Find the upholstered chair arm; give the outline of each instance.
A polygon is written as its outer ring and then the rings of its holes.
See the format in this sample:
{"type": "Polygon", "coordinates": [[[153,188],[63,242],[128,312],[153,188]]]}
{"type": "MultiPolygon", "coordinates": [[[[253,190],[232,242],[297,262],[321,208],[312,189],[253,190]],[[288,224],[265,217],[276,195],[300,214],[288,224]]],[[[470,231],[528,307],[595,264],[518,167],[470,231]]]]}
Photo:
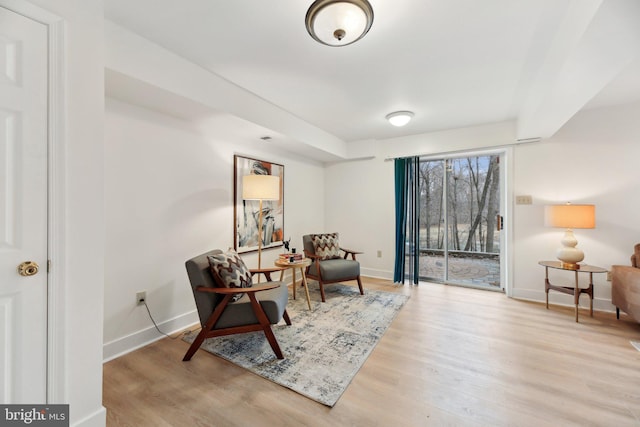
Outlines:
{"type": "Polygon", "coordinates": [[[639,267],[640,259],[640,243],[634,245],[634,252],[632,256],[631,257],[631,265],[634,267],[639,267]]]}
{"type": "Polygon", "coordinates": [[[611,267],[612,277],[611,291],[612,293],[612,304],[632,317],[640,323],[640,269],[629,266],[614,265],[611,267]]]}
{"type": "Polygon", "coordinates": [[[211,293],[215,293],[223,295],[243,293],[254,293],[267,290],[276,288],[281,285],[278,283],[270,283],[272,284],[256,285],[249,288],[224,288],[206,287],[200,286],[196,288],[197,291],[202,292],[211,293]]]}
{"type": "Polygon", "coordinates": [[[345,252],[344,255],[344,259],[348,259],[346,258],[350,255],[353,260],[356,260],[356,254],[363,254],[363,252],[356,251],[340,247],[341,250],[345,252]]]}

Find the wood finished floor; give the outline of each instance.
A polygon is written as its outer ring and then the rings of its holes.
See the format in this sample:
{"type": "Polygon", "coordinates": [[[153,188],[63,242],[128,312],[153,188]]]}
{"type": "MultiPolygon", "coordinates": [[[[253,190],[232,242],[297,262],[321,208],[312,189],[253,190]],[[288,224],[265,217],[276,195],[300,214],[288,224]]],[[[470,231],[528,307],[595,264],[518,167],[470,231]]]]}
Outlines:
{"type": "MultiPolygon", "coordinates": [[[[640,340],[640,326],[624,314],[618,322],[613,313],[597,312],[590,318],[587,310],[580,310],[580,323],[575,323],[572,308],[528,302],[511,299],[499,293],[433,284],[397,287],[386,281],[364,278],[365,288],[406,293],[410,298],[336,405],[328,408],[201,350],[188,362],[180,361],[188,346],[181,340],[165,339],[104,364],[104,405],[107,409],[107,426],[432,426],[640,426],[640,353],[630,345],[629,340],[640,340]]],[[[318,292],[317,285],[311,284],[311,292],[318,292]]]]}

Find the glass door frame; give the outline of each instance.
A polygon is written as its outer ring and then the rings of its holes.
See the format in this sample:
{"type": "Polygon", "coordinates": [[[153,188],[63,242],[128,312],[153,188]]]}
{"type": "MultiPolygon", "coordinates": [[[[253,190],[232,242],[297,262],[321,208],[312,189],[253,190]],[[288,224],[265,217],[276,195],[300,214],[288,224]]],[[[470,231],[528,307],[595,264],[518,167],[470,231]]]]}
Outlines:
{"type": "MultiPolygon", "coordinates": [[[[512,293],[511,284],[512,275],[511,262],[511,238],[512,198],[509,182],[512,182],[513,172],[510,159],[512,159],[512,147],[502,147],[496,149],[464,151],[435,155],[419,156],[420,161],[443,161],[445,169],[447,160],[471,157],[498,155],[500,164],[499,173],[499,191],[500,197],[499,210],[503,219],[503,228],[499,235],[500,239],[500,287],[492,291],[504,292],[510,297],[512,293]]],[[[470,287],[462,283],[448,281],[446,278],[449,270],[449,259],[445,255],[444,262],[445,276],[443,280],[443,284],[470,287]]],[[[446,255],[449,249],[448,235],[444,235],[443,248],[446,255]]],[[[448,219],[448,204],[445,199],[443,206],[444,217],[448,219]]],[[[443,187],[448,185],[448,174],[444,173],[443,187]]],[[[448,234],[448,230],[444,231],[448,234]]],[[[489,288],[481,288],[489,290],[489,288]]]]}

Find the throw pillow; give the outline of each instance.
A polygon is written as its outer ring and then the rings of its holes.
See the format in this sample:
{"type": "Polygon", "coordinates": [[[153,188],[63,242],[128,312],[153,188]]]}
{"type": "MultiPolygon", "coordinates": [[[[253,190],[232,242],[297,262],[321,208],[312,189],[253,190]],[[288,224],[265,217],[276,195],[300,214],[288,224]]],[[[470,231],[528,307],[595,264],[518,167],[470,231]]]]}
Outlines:
{"type": "MultiPolygon", "coordinates": [[[[228,252],[208,256],[209,263],[211,272],[219,285],[229,288],[248,288],[252,286],[252,279],[250,271],[240,257],[235,251],[230,249],[228,252]]],[[[244,295],[240,293],[232,295],[231,302],[235,302],[244,295]]]]}
{"type": "Polygon", "coordinates": [[[338,233],[328,233],[324,234],[315,234],[311,235],[311,239],[313,244],[315,254],[321,258],[322,260],[340,258],[340,249],[339,244],[338,233]]]}

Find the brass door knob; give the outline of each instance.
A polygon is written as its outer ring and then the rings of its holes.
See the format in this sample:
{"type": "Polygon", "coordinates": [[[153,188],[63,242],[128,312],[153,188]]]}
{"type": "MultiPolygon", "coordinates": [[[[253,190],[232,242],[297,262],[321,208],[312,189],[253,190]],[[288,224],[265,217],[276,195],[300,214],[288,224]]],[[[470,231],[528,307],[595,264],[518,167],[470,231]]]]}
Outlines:
{"type": "Polygon", "coordinates": [[[25,261],[18,265],[18,273],[22,276],[32,276],[38,273],[39,269],[39,267],[37,263],[32,261],[25,261]]]}

